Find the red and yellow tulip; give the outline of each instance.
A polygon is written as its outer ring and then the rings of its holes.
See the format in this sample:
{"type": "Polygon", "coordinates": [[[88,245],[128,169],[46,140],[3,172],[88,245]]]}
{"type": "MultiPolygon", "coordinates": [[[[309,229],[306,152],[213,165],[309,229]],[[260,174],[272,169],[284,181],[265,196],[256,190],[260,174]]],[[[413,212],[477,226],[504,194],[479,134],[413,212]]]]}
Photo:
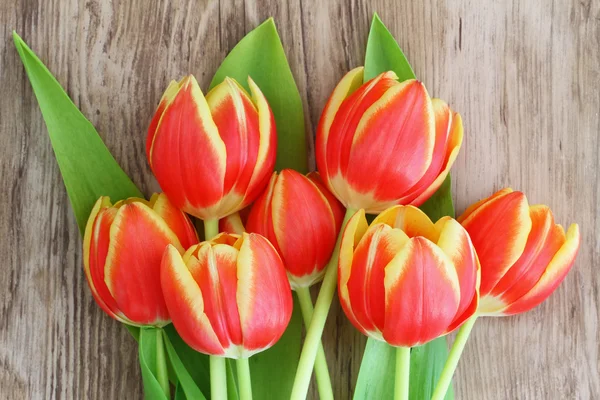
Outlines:
{"type": "Polygon", "coordinates": [[[465,229],[451,217],[443,217],[434,224],[422,211],[412,206],[395,206],[383,212],[368,226],[363,209],[355,214],[349,221],[342,239],[339,263],[339,297],[344,310],[351,322],[364,334],[398,347],[411,347],[423,344],[455,329],[476,312],[478,304],[479,265],[475,251],[465,229]]]}
{"type": "Polygon", "coordinates": [[[248,232],[254,232],[263,235],[275,246],[282,258],[288,274],[292,288],[307,287],[322,279],[325,267],[331,257],[344,215],[344,208],[337,200],[323,185],[317,172],[305,176],[293,170],[286,169],[278,173],[274,173],[266,190],[252,206],[246,226],[248,232]]]}
{"type": "Polygon", "coordinates": [[[442,184],[456,158],[462,142],[463,134],[462,120],[459,114],[453,112],[444,101],[430,98],[423,84],[415,80],[399,82],[394,72],[386,72],[363,84],[363,66],[351,71],[342,79],[333,92],[322,114],[317,131],[316,154],[318,168],[327,186],[348,209],[365,209],[367,213],[378,213],[393,205],[420,205],[432,195],[442,184]]]}
{"type": "Polygon", "coordinates": [[[179,82],[171,82],[163,96],[149,128],[146,151],[150,166],[163,190],[177,207],[192,215],[205,220],[222,218],[247,206],[258,196],[267,184],[275,163],[276,151],[276,132],[274,119],[266,99],[256,84],[249,78],[248,83],[252,93],[252,97],[233,79],[227,78],[220,84],[214,87],[205,97],[193,76],[187,76],[179,82]]]}
{"type": "Polygon", "coordinates": [[[272,245],[261,235],[245,233],[241,235],[222,233],[211,240],[192,246],[182,257],[176,246],[168,246],[163,258],[161,280],[167,307],[174,325],[180,335],[189,346],[202,353],[231,358],[246,358],[271,346],[281,337],[291,317],[292,301],[290,286],[281,259],[272,245]]]}
{"type": "Polygon", "coordinates": [[[199,241],[189,217],[172,205],[164,194],[156,194],[148,201],[138,198],[132,198],[112,204],[108,197],[101,197],[93,208],[87,224],[84,236],[84,262],[85,274],[94,298],[103,310],[112,317],[127,324],[141,326],[163,326],[170,322],[169,314],[162,294],[160,282],[160,267],[163,254],[167,245],[172,245],[175,250],[183,253],[186,249],[199,241]]]}
{"type": "Polygon", "coordinates": [[[551,210],[545,205],[529,205],[527,199],[523,193],[509,189],[503,189],[490,197],[471,205],[459,219],[469,234],[478,254],[481,264],[481,299],[478,314],[496,316],[516,314],[527,311],[541,303],[557,288],[573,265],[580,245],[579,229],[577,224],[572,224],[566,233],[561,225],[556,225],[551,210]]]}

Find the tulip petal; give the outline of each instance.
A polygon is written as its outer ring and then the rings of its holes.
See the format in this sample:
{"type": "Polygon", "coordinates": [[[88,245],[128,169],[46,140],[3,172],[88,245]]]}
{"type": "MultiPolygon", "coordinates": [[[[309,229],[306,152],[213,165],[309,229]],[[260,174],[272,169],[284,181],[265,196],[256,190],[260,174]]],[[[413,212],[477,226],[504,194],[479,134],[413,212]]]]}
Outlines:
{"type": "Polygon", "coordinates": [[[467,207],[463,214],[456,218],[458,222],[462,224],[472,213],[480,207],[487,202],[490,202],[495,199],[500,197],[504,197],[506,195],[514,192],[512,188],[505,188],[498,191],[489,197],[480,200],[474,203],[467,207]]]}
{"type": "Polygon", "coordinates": [[[162,96],[156,111],[151,122],[148,130],[148,134],[146,144],[146,154],[149,161],[151,164],[151,150],[154,140],[158,125],[163,113],[167,106],[174,98],[178,92],[180,88],[179,83],[175,81],[171,81],[167,89],[162,96]]]}
{"type": "Polygon", "coordinates": [[[347,285],[352,311],[361,328],[373,336],[380,336],[384,328],[386,307],[384,280],[386,267],[389,263],[409,240],[404,232],[384,224],[377,224],[370,227],[360,241],[354,252],[350,276],[347,285]]]}
{"type": "Polygon", "coordinates": [[[244,199],[244,206],[249,205],[258,195],[263,190],[270,178],[271,173],[274,168],[276,160],[277,136],[274,116],[263,93],[249,76],[248,81],[252,96],[258,112],[259,122],[259,145],[257,158],[251,180],[244,199]]]}
{"type": "Polygon", "coordinates": [[[460,289],[456,271],[449,257],[440,249],[428,240],[422,237],[417,237],[410,240],[387,266],[385,272],[385,283],[386,315],[391,317],[386,319],[383,334],[384,340],[394,346],[412,347],[423,344],[444,334],[456,315],[460,300],[460,289]],[[435,292],[435,296],[430,295],[435,292]]]}
{"type": "Polygon", "coordinates": [[[183,261],[176,247],[169,245],[165,251],[161,269],[161,284],[167,306],[176,329],[179,334],[186,343],[196,350],[205,354],[220,355],[224,354],[224,350],[204,310],[203,294],[195,280],[183,261]]]}
{"type": "Polygon", "coordinates": [[[292,299],[290,286],[281,259],[272,245],[261,235],[244,233],[237,263],[237,303],[243,337],[244,357],[247,357],[275,343],[282,335],[290,320],[292,311],[292,299]]]}
{"type": "Polygon", "coordinates": [[[476,250],[481,264],[481,285],[480,292],[482,296],[488,295],[510,268],[519,258],[525,248],[532,224],[526,197],[520,192],[511,192],[499,196],[495,196],[490,200],[483,203],[471,212],[468,217],[463,220],[462,224],[469,234],[476,250]]]}
{"type": "Polygon", "coordinates": [[[501,297],[506,304],[510,304],[527,293],[539,280],[554,256],[566,240],[564,232],[554,224],[554,219],[550,210],[547,206],[530,206],[530,212],[532,227],[525,248],[521,256],[489,293],[496,297],[501,297]]]}
{"type": "Polygon", "coordinates": [[[469,237],[464,228],[455,220],[449,217],[443,217],[435,224],[440,233],[437,245],[450,259],[456,270],[458,279],[460,286],[460,302],[453,323],[448,327],[448,333],[461,325],[464,321],[474,314],[477,309],[479,296],[478,292],[480,281],[480,271],[478,259],[469,237]]]}
{"type": "Polygon", "coordinates": [[[306,175],[317,187],[321,193],[325,196],[330,206],[330,210],[332,211],[336,224],[336,232],[338,232],[342,224],[344,218],[345,210],[343,206],[340,202],[327,188],[319,172],[311,172],[306,175]]]}
{"type": "MultiPolygon", "coordinates": [[[[317,130],[315,150],[318,168],[320,172],[328,177],[329,176],[328,165],[326,158],[329,135],[331,126],[336,115],[343,101],[354,92],[363,84],[364,67],[357,67],[346,74],[338,84],[331,95],[322,113],[317,130]]],[[[325,181],[331,191],[333,189],[329,183],[329,179],[326,178],[325,181]]]]}
{"type": "Polygon", "coordinates": [[[98,199],[91,212],[84,235],[83,257],[84,263],[84,270],[88,284],[95,300],[102,310],[112,317],[122,322],[132,324],[121,312],[106,285],[104,278],[104,268],[109,245],[109,235],[110,227],[116,214],[116,209],[112,208],[109,197],[103,196],[98,199]]]}
{"type": "Polygon", "coordinates": [[[402,200],[402,204],[411,204],[417,206],[422,204],[437,191],[447,177],[452,166],[457,157],[461,147],[463,138],[463,126],[460,114],[452,112],[442,100],[434,99],[432,101],[436,118],[436,143],[432,163],[423,177],[410,191],[410,193],[402,200]]]}
{"type": "Polygon", "coordinates": [[[237,264],[238,250],[227,244],[214,244],[210,242],[205,242],[190,257],[186,263],[190,272],[203,295],[204,311],[222,347],[227,350],[241,345],[243,340],[236,300],[237,278],[237,264]]]}
{"type": "Polygon", "coordinates": [[[272,201],[276,183],[279,175],[275,172],[272,175],[268,185],[264,192],[259,196],[251,207],[246,226],[248,232],[257,233],[267,238],[276,249],[280,253],[274,229],[274,226],[272,218],[272,201]]]}
{"type": "Polygon", "coordinates": [[[181,88],[174,99],[167,106],[158,125],[150,153],[150,165],[161,187],[175,206],[191,214],[201,218],[214,218],[211,207],[216,207],[222,198],[227,154],[225,145],[214,122],[208,105],[194,77],[190,75],[182,81],[181,88]],[[200,182],[202,187],[198,189],[200,182]]]}
{"type": "Polygon", "coordinates": [[[128,318],[141,324],[161,326],[169,322],[169,315],[163,297],[160,285],[160,267],[163,254],[167,245],[172,244],[182,253],[183,249],[177,237],[160,216],[141,201],[122,205],[118,210],[110,229],[110,241],[105,267],[105,280],[108,288],[118,306],[128,318]]]}
{"type": "MultiPolygon", "coordinates": [[[[337,145],[336,149],[341,157],[339,162],[342,173],[355,192],[363,194],[362,198],[354,200],[360,204],[349,204],[350,207],[366,206],[370,212],[381,211],[401,199],[424,175],[431,163],[435,137],[435,120],[431,101],[423,83],[413,80],[408,80],[391,87],[365,110],[360,109],[360,122],[353,126],[347,127],[340,123],[333,123],[329,146],[330,152],[334,152],[332,146],[337,145]],[[337,129],[352,133],[349,143],[336,143],[335,139],[337,129]],[[371,198],[370,204],[365,203],[371,198]]],[[[352,123],[357,119],[354,113],[352,123]]]]}
{"type": "Polygon", "coordinates": [[[348,288],[348,282],[351,275],[355,248],[365,234],[368,228],[368,224],[365,215],[364,210],[359,210],[350,218],[342,235],[338,265],[338,293],[340,302],[349,320],[360,330],[364,333],[367,333],[358,321],[353,313],[350,301],[350,296],[348,288]]]}
{"type": "Polygon", "coordinates": [[[337,236],[336,222],[327,199],[311,181],[300,173],[288,169],[281,172],[274,188],[271,206],[272,223],[275,235],[275,242],[277,243],[287,271],[300,282],[307,286],[318,280],[333,251],[337,236]]]}
{"type": "Polygon", "coordinates": [[[419,209],[413,206],[395,206],[386,210],[376,217],[372,224],[383,223],[399,229],[405,232],[408,237],[422,236],[435,243],[438,239],[439,233],[435,226],[426,214],[419,209]]]}
{"type": "Polygon", "coordinates": [[[164,193],[159,194],[154,194],[150,201],[152,208],[167,224],[171,230],[175,233],[184,249],[187,249],[193,245],[198,243],[198,237],[195,229],[190,219],[185,213],[173,206],[164,193]]]}
{"type": "MultiPolygon", "coordinates": [[[[223,190],[224,193],[235,192],[242,195],[249,184],[257,158],[259,145],[258,113],[248,94],[236,81],[230,78],[226,78],[223,82],[214,87],[206,96],[206,100],[211,112],[212,118],[224,143],[227,150],[227,159],[223,190]]],[[[241,195],[237,201],[241,201],[241,195]]]]}
{"type": "MultiPolygon", "coordinates": [[[[541,303],[558,287],[572,267],[579,249],[580,243],[580,236],[579,229],[577,224],[572,224],[569,228],[566,235],[566,240],[552,259],[542,276],[533,288],[520,298],[508,306],[503,312],[506,315],[516,314],[528,311],[541,303]]],[[[561,229],[559,225],[553,229],[561,229]]]]}

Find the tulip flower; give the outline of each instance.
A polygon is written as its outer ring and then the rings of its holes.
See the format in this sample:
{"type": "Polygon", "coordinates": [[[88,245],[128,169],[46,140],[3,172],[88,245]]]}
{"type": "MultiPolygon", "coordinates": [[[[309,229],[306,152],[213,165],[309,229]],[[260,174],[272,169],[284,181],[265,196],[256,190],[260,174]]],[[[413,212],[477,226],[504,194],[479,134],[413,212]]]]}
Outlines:
{"type": "Polygon", "coordinates": [[[394,72],[386,72],[363,84],[363,66],[351,71],[342,79],[333,92],[321,116],[317,131],[316,154],[318,169],[331,192],[349,209],[365,209],[367,213],[378,213],[394,205],[420,205],[432,195],[442,184],[456,158],[462,142],[463,134],[462,120],[459,114],[453,112],[444,101],[430,98],[423,84],[416,80],[398,81],[394,72]]]}
{"type": "MultiPolygon", "coordinates": [[[[309,325],[313,312],[313,304],[310,296],[309,287],[322,279],[327,264],[332,255],[344,214],[344,208],[334,196],[325,188],[318,173],[311,173],[305,176],[291,169],[286,169],[278,173],[274,173],[266,190],[255,202],[251,208],[246,227],[248,231],[258,233],[266,237],[274,246],[282,257],[292,289],[297,293],[305,325],[309,325]]],[[[321,399],[332,399],[333,395],[324,352],[321,344],[315,363],[315,371],[321,399]]],[[[229,221],[228,226],[236,226],[235,222],[229,221]]]]}
{"type": "Polygon", "coordinates": [[[322,279],[325,267],[331,256],[344,215],[344,208],[323,185],[318,174],[314,173],[305,176],[293,170],[286,169],[278,173],[274,173],[266,190],[252,206],[246,225],[247,231],[262,234],[275,246],[282,258],[289,278],[292,289],[307,288],[322,279]]]}
{"type": "Polygon", "coordinates": [[[190,75],[177,82],[171,82],[162,98],[149,128],[146,151],[149,164],[161,187],[175,206],[196,217],[206,220],[217,220],[248,206],[261,192],[268,182],[275,163],[276,151],[276,134],[274,118],[266,99],[256,84],[249,77],[248,84],[251,90],[251,96],[233,79],[227,78],[204,96],[195,78],[190,75]]]}
{"type": "Polygon", "coordinates": [[[164,194],[156,194],[148,201],[138,198],[132,198],[112,204],[108,197],[99,198],[92,210],[84,233],[84,266],[86,278],[94,298],[101,308],[111,317],[129,325],[162,327],[171,321],[163,296],[160,283],[160,267],[163,254],[167,245],[172,245],[176,251],[183,253],[186,248],[198,242],[198,238],[191,222],[185,214],[173,206],[164,194]]]}
{"type": "Polygon", "coordinates": [[[478,316],[501,316],[517,314],[530,310],[546,299],[559,285],[573,266],[580,244],[579,227],[573,223],[565,233],[561,225],[556,225],[551,210],[545,205],[529,205],[524,193],[507,188],[499,191],[488,198],[471,205],[458,220],[468,232],[481,262],[481,273],[480,302],[477,312],[468,323],[464,324],[456,338],[432,399],[440,400],[444,397],[461,354],[473,326],[478,316]]]}
{"type": "Polygon", "coordinates": [[[341,304],[350,321],[364,334],[397,347],[412,347],[424,344],[457,328],[476,311],[478,303],[479,266],[474,248],[464,228],[451,217],[443,217],[434,224],[420,209],[410,206],[395,206],[381,213],[368,227],[364,212],[360,211],[351,218],[343,235],[340,253],[338,291],[341,304]]]}
{"type": "Polygon", "coordinates": [[[574,263],[580,244],[579,228],[577,224],[572,224],[566,233],[561,225],[556,225],[551,210],[545,205],[529,205],[524,193],[507,188],[469,207],[459,219],[471,237],[480,259],[482,267],[481,282],[481,302],[477,314],[496,316],[517,314],[530,310],[546,299],[564,279],[574,263]]]}
{"type": "Polygon", "coordinates": [[[349,221],[343,233],[339,261],[338,292],[342,308],[353,325],[365,335],[397,347],[397,363],[396,388],[397,398],[408,398],[408,369],[410,365],[410,347],[424,344],[457,328],[475,313],[478,305],[479,263],[471,241],[465,229],[455,220],[449,217],[443,217],[434,224],[424,212],[412,206],[395,206],[383,212],[368,226],[363,209],[355,214],[349,221]]]}
{"type": "Polygon", "coordinates": [[[290,287],[281,259],[273,246],[262,235],[245,233],[241,235],[222,233],[212,239],[193,246],[182,256],[175,246],[168,246],[162,262],[161,281],[167,307],[174,325],[182,338],[189,346],[200,352],[211,355],[211,382],[216,382],[211,388],[214,398],[226,398],[226,388],[218,382],[224,382],[225,366],[223,357],[238,359],[238,379],[245,399],[251,397],[251,393],[247,358],[272,346],[283,334],[291,317],[292,303],[290,287]]]}

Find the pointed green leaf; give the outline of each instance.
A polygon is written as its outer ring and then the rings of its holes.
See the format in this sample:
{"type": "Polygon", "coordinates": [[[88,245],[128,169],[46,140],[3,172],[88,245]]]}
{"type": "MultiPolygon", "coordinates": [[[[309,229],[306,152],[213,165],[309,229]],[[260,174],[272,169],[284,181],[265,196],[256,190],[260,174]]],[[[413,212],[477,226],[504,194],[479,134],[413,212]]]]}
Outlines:
{"type": "MultiPolygon", "coordinates": [[[[354,400],[363,400],[377,398],[391,398],[393,393],[395,377],[395,348],[384,343],[369,339],[364,353],[354,396],[354,400]]],[[[414,72],[396,41],[376,13],[373,18],[368,40],[365,61],[365,82],[383,72],[391,70],[397,74],[399,80],[415,79],[414,72]]],[[[413,350],[411,354],[410,395],[411,400],[429,399],[436,384],[448,354],[446,339],[442,337],[413,350]]],[[[451,193],[451,180],[449,175],[440,188],[421,208],[434,221],[445,215],[454,216],[454,211],[451,193]]],[[[447,400],[453,400],[453,392],[451,388],[446,396],[447,400]]]]}
{"type": "Polygon", "coordinates": [[[141,192],[119,166],[104,144],[93,126],[76,107],[57,81],[29,47],[17,34],[13,32],[14,43],[24,65],[44,118],[59,167],[81,233],[83,233],[90,212],[97,199],[103,195],[109,196],[113,202],[128,197],[142,197],[141,192]]]}
{"type": "Polygon", "coordinates": [[[157,351],[156,329],[141,329],[139,339],[139,360],[141,369],[144,391],[144,398],[147,400],[168,400],[157,378],[157,351]]]}
{"type": "Polygon", "coordinates": [[[381,399],[392,399],[394,395],[395,363],[395,349],[384,342],[369,338],[366,345],[354,393],[353,399],[358,400],[381,399]]]}
{"type": "Polygon", "coordinates": [[[165,345],[170,363],[176,375],[179,387],[183,390],[187,398],[192,399],[205,400],[206,398],[182,362],[171,342],[167,333],[163,332],[165,345]]]}
{"type": "MultiPolygon", "coordinates": [[[[447,353],[447,343],[445,337],[441,337],[423,346],[412,348],[411,355],[410,396],[410,400],[430,399],[440,377],[445,361],[445,357],[440,363],[440,356],[447,353]]],[[[451,384],[445,397],[445,400],[454,400],[453,388],[451,384]]]]}
{"type": "Polygon", "coordinates": [[[255,81],[267,99],[272,110],[276,122],[278,139],[276,169],[292,168],[303,173],[308,172],[308,162],[303,110],[300,95],[290,69],[273,19],[269,19],[246,35],[230,52],[217,71],[211,83],[211,88],[223,81],[226,76],[234,78],[249,91],[247,80],[248,75],[255,81]]]}
{"type": "Polygon", "coordinates": [[[209,399],[210,391],[209,358],[208,356],[197,352],[188,346],[179,335],[172,324],[171,324],[163,328],[170,344],[172,345],[178,359],[182,362],[193,381],[204,395],[209,399]]]}
{"type": "Polygon", "coordinates": [[[376,13],[374,14],[368,39],[365,60],[364,81],[368,81],[383,72],[391,70],[396,73],[400,81],[416,78],[411,66],[394,38],[376,13]]]}
{"type": "MultiPolygon", "coordinates": [[[[272,17],[245,36],[230,52],[217,71],[211,83],[211,88],[223,81],[226,76],[233,77],[248,90],[247,77],[251,77],[263,92],[273,112],[277,127],[278,141],[276,169],[291,168],[304,173],[308,171],[308,162],[302,102],[288,63],[272,17]]],[[[252,385],[254,398],[289,398],[301,349],[301,317],[295,302],[293,316],[287,329],[280,341],[270,349],[251,357],[249,361],[251,370],[252,385]]]]}
{"type": "Polygon", "coordinates": [[[233,360],[228,358],[226,361],[227,385],[227,396],[228,400],[239,400],[239,395],[237,387],[237,377],[232,366],[233,360]]]}

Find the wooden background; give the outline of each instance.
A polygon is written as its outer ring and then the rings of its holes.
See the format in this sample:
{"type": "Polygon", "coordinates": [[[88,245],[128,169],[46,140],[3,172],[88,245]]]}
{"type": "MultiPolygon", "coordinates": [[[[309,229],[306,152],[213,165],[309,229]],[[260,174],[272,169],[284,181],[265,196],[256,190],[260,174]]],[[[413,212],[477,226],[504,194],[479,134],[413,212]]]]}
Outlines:
{"type": "MultiPolygon", "coordinates": [[[[463,149],[453,169],[456,210],[461,213],[468,204],[508,185],[526,192],[531,202],[550,204],[560,223],[579,222],[583,236],[582,249],[574,269],[552,298],[533,311],[519,317],[479,320],[454,380],[458,399],[600,399],[599,357],[600,259],[599,226],[600,198],[600,2],[588,0],[436,1],[385,0],[369,2],[337,0],[239,1],[148,1],[0,0],[0,233],[0,399],[133,399],[142,397],[136,347],[126,330],[103,314],[92,299],[83,275],[80,239],[35,98],[12,43],[11,32],[14,28],[32,46],[94,125],[126,172],[148,193],[158,188],[143,156],[146,128],[167,81],[193,72],[205,89],[221,60],[243,35],[269,16],[274,16],[304,103],[308,130],[312,134],[327,96],[346,71],[362,63],[370,19],[374,11],[378,11],[432,94],[445,99],[463,115],[466,135],[463,149]]],[[[328,323],[326,338],[330,365],[334,375],[336,398],[350,399],[365,342],[336,308],[328,323]]]]}

